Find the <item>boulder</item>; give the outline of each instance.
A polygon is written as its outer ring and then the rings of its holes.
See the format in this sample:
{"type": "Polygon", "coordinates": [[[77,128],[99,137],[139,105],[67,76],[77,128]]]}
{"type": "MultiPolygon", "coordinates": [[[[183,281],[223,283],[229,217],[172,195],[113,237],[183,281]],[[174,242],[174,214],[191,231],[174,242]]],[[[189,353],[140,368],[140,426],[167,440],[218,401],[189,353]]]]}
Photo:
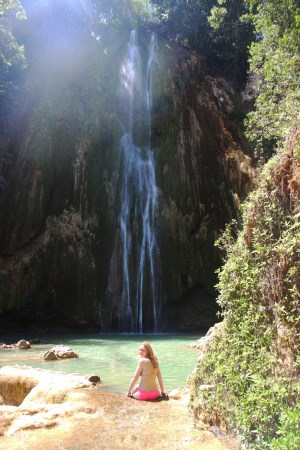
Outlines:
{"type": "Polygon", "coordinates": [[[209,328],[209,329],[205,336],[197,340],[191,344],[189,344],[190,347],[195,348],[200,351],[199,352],[201,356],[202,355],[206,354],[210,347],[213,341],[216,337],[220,337],[223,333],[224,332],[225,322],[223,321],[224,322],[216,323],[213,327],[209,328]]]}
{"type": "Polygon", "coordinates": [[[32,338],[34,339],[30,339],[29,342],[31,345],[41,344],[41,339],[39,338],[32,338]]]}
{"type": "Polygon", "coordinates": [[[16,348],[21,349],[30,349],[31,347],[30,343],[27,341],[23,339],[21,340],[19,340],[15,345],[16,348]]]}
{"type": "Polygon", "coordinates": [[[42,356],[43,359],[46,360],[69,359],[67,358],[78,358],[79,356],[78,354],[74,352],[74,350],[67,346],[63,345],[58,345],[53,347],[49,350],[45,352],[42,356]]]}
{"type": "Polygon", "coordinates": [[[178,388],[175,388],[170,391],[169,391],[168,395],[170,399],[177,400],[182,400],[187,398],[187,400],[189,399],[190,391],[190,389],[186,387],[182,387],[178,388]]]}
{"type": "Polygon", "coordinates": [[[96,383],[101,382],[101,380],[99,376],[94,374],[89,375],[87,377],[88,381],[93,382],[91,383],[96,383]]]}
{"type": "MultiPolygon", "coordinates": [[[[220,338],[224,334],[225,326],[225,321],[217,323],[212,327],[208,331],[205,336],[201,338],[189,345],[189,346],[198,350],[199,352],[197,358],[196,366],[188,378],[187,383],[191,390],[192,395],[193,395],[195,388],[194,376],[203,359],[211,347],[215,339],[220,338]]],[[[209,386],[211,389],[211,385],[202,385],[205,386],[209,386]]],[[[202,389],[206,391],[206,388],[202,389]]]]}

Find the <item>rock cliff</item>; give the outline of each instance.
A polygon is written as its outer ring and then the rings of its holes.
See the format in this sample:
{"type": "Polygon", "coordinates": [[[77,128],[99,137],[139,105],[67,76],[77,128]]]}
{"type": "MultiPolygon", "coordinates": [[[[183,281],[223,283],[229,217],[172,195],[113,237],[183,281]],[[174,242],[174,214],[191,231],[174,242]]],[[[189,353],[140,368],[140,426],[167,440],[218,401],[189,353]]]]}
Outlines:
{"type": "MultiPolygon", "coordinates": [[[[10,157],[11,165],[2,167],[7,182],[0,195],[0,318],[3,323],[22,326],[29,323],[44,327],[101,327],[107,316],[108,305],[107,288],[117,227],[117,185],[123,117],[126,113],[120,92],[120,66],[128,40],[128,33],[119,34],[104,47],[90,35],[70,32],[60,46],[50,45],[31,36],[28,44],[29,68],[18,96],[18,105],[12,108],[10,123],[1,144],[10,157]]],[[[236,112],[236,95],[225,81],[206,76],[198,56],[182,48],[158,38],[158,47],[153,74],[152,135],[159,206],[156,217],[160,264],[159,286],[162,308],[160,329],[186,330],[207,327],[214,322],[215,307],[215,272],[220,260],[213,243],[219,231],[229,219],[238,214],[239,204],[253,185],[254,172],[239,131],[232,120],[236,112]]],[[[144,32],[139,32],[139,38],[142,55],[151,38],[144,32]]],[[[118,319],[116,311],[111,323],[113,328],[118,319]]],[[[116,281],[120,275],[116,269],[113,276],[116,281]]]]}

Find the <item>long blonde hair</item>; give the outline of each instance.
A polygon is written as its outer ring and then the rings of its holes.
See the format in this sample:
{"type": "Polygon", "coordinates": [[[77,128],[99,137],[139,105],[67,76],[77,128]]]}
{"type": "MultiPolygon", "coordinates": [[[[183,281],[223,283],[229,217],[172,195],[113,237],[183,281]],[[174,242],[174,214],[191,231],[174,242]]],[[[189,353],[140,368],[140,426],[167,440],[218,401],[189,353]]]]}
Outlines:
{"type": "Polygon", "coordinates": [[[154,368],[157,368],[159,364],[158,363],[158,359],[154,352],[153,348],[152,347],[149,342],[145,341],[142,344],[144,347],[146,351],[146,358],[148,358],[151,362],[154,368]]]}

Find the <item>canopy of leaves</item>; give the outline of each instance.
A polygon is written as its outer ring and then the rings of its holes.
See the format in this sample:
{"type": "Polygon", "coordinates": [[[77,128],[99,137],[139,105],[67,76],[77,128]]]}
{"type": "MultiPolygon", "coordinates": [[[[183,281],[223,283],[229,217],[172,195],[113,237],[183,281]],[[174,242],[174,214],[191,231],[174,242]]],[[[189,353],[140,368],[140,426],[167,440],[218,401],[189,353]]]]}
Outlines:
{"type": "Polygon", "coordinates": [[[298,0],[267,0],[263,2],[256,0],[248,0],[252,19],[255,25],[257,40],[251,46],[250,70],[254,74],[252,87],[256,95],[255,110],[248,115],[247,123],[248,131],[248,138],[255,142],[257,154],[264,159],[268,158],[275,148],[277,143],[282,142],[289,134],[300,112],[300,5],[298,0]]]}
{"type": "Polygon", "coordinates": [[[247,10],[247,6],[244,1],[236,0],[188,0],[177,1],[173,0],[155,0],[156,10],[160,20],[164,22],[164,31],[168,37],[198,52],[206,58],[208,70],[215,75],[229,76],[234,81],[238,83],[245,81],[247,73],[248,46],[253,39],[253,28],[250,21],[241,22],[240,17],[244,15],[247,10]]]}
{"type": "Polygon", "coordinates": [[[131,27],[135,26],[148,14],[148,4],[147,0],[97,0],[93,0],[84,4],[90,11],[94,25],[99,25],[103,26],[112,25],[126,27],[126,26],[131,27]]]}
{"type": "Polygon", "coordinates": [[[1,96],[10,90],[14,85],[14,79],[17,71],[25,67],[26,65],[26,61],[24,53],[24,47],[18,44],[12,31],[12,24],[16,19],[21,20],[26,18],[22,5],[18,0],[1,0],[0,5],[0,96],[1,96]]]}

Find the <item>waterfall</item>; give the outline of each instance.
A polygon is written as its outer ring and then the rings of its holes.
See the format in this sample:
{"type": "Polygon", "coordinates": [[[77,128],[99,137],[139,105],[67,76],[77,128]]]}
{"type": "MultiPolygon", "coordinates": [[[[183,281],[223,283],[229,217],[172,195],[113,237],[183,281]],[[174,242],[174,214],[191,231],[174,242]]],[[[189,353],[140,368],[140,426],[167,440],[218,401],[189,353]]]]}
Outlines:
{"type": "Polygon", "coordinates": [[[155,179],[155,171],[153,150],[151,146],[152,75],[157,43],[155,34],[152,34],[147,54],[147,65],[143,65],[136,32],[132,30],[126,54],[120,72],[123,106],[125,113],[122,123],[123,135],[120,141],[120,158],[117,188],[118,206],[118,223],[113,253],[111,261],[107,300],[109,304],[109,327],[123,331],[141,333],[145,330],[150,331],[157,331],[159,319],[158,282],[158,268],[159,254],[155,232],[155,219],[157,203],[157,189],[155,179]]]}

